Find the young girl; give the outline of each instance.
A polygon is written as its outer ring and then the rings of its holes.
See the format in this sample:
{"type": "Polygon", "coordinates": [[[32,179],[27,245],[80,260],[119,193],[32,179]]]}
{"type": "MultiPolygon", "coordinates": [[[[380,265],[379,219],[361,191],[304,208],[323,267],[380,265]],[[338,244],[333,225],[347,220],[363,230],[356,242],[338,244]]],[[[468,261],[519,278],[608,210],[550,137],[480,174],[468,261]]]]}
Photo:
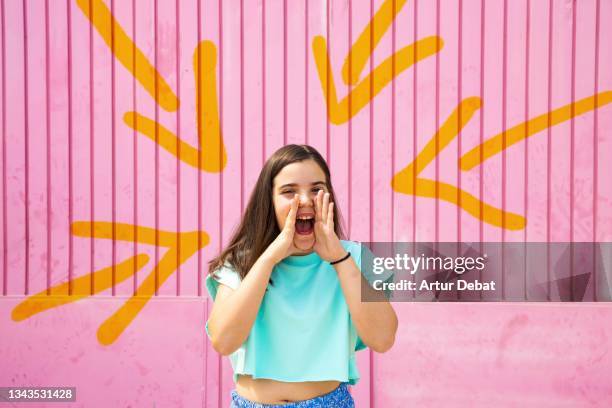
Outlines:
{"type": "Polygon", "coordinates": [[[230,356],[236,387],[232,392],[232,407],[260,407],[264,404],[281,404],[285,407],[354,407],[354,402],[346,386],[360,380],[354,353],[366,347],[381,353],[390,349],[394,342],[397,325],[397,317],[389,302],[361,302],[362,275],[360,269],[361,247],[359,243],[344,240],[329,170],[325,161],[315,149],[306,145],[287,145],[275,152],[266,162],[260,174],[242,219],[228,246],[211,263],[205,286],[215,302],[205,328],[215,350],[221,354],[230,356]]]}

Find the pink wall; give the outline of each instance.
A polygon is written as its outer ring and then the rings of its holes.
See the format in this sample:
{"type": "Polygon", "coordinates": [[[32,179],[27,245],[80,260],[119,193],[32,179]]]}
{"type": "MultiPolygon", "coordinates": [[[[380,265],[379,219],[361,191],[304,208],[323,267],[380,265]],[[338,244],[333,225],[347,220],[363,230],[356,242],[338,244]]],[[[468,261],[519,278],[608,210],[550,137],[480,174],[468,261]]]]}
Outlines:
{"type": "MultiPolygon", "coordinates": [[[[212,351],[203,329],[210,303],[202,284],[207,262],[230,236],[265,158],[284,143],[312,143],[327,158],[351,239],[363,241],[612,241],[612,106],[612,47],[612,1],[604,0],[322,1],[246,1],[188,0],[174,1],[26,0],[1,2],[2,167],[0,312],[0,385],[77,386],[78,406],[228,406],[232,384],[230,363],[212,351]],[[443,130],[450,143],[416,175],[405,171],[463,99],[462,114],[474,114],[459,134],[443,130]],[[462,157],[480,144],[504,132],[519,139],[472,169],[462,157]],[[517,223],[473,215],[479,201],[493,206],[517,223]],[[352,85],[342,77],[343,65],[352,46],[354,68],[365,64],[352,85]],[[426,187],[411,184],[412,176],[438,184],[437,196],[429,199],[426,187]],[[405,46],[430,37],[419,49],[429,53],[414,64],[406,62],[417,54],[405,46]],[[528,121],[531,131],[543,124],[530,138],[512,128],[528,121]],[[456,206],[457,187],[473,197],[456,206]],[[331,65],[325,67],[323,42],[325,38],[331,65]],[[378,44],[369,43],[367,35],[380,32],[378,44]],[[553,126],[538,116],[552,111],[553,126]],[[373,26],[367,23],[381,9],[373,26]],[[367,75],[378,67],[370,84],[367,75]]],[[[612,405],[611,307],[604,303],[396,304],[401,326],[394,349],[386,354],[359,353],[362,381],[353,391],[359,407],[448,406],[604,407],[612,405]]]]}

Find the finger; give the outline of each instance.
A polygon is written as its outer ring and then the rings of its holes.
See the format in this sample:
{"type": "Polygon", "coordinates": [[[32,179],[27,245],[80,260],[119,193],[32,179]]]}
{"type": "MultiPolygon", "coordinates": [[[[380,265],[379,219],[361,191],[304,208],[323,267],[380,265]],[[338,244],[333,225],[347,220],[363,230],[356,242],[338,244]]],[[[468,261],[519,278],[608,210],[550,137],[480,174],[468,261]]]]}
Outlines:
{"type": "Polygon", "coordinates": [[[322,214],[321,212],[322,208],[322,204],[323,190],[319,190],[315,199],[315,222],[320,221],[322,221],[322,214]]]}
{"type": "Polygon", "coordinates": [[[298,196],[295,194],[293,199],[292,200],[290,209],[287,217],[285,223],[285,229],[292,230],[295,226],[297,211],[298,196]]]}
{"type": "Polygon", "coordinates": [[[331,229],[329,230],[333,230],[334,226],[334,215],[333,217],[334,211],[334,204],[332,201],[329,205],[327,222],[327,226],[331,229]]]}
{"type": "Polygon", "coordinates": [[[327,222],[328,215],[329,209],[330,194],[329,193],[325,193],[323,198],[322,209],[322,220],[325,225],[327,222]]]}

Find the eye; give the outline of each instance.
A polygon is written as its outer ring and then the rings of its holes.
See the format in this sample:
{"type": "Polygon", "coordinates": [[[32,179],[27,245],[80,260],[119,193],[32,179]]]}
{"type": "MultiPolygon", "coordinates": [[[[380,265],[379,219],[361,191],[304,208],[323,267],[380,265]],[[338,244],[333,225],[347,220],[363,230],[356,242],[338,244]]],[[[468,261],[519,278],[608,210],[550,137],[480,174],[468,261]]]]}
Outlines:
{"type": "Polygon", "coordinates": [[[286,191],[282,191],[281,194],[283,195],[290,194],[294,194],[294,191],[292,190],[284,190],[286,191]]]}
{"type": "Polygon", "coordinates": [[[324,190],[324,189],[320,187],[316,187],[311,190],[316,193],[321,190],[325,191],[324,190]]]}

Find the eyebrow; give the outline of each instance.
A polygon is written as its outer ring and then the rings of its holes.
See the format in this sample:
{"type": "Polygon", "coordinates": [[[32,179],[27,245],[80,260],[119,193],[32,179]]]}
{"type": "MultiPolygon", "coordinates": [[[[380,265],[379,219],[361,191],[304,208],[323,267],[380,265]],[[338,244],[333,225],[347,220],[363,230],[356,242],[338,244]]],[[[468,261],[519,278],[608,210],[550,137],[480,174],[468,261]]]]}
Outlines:
{"type": "MultiPolygon", "coordinates": [[[[281,189],[287,187],[294,187],[299,185],[295,183],[288,183],[290,184],[285,184],[279,187],[279,189],[281,189]]],[[[310,184],[313,186],[321,184],[325,186],[326,186],[326,183],[323,181],[317,181],[310,184]]]]}

